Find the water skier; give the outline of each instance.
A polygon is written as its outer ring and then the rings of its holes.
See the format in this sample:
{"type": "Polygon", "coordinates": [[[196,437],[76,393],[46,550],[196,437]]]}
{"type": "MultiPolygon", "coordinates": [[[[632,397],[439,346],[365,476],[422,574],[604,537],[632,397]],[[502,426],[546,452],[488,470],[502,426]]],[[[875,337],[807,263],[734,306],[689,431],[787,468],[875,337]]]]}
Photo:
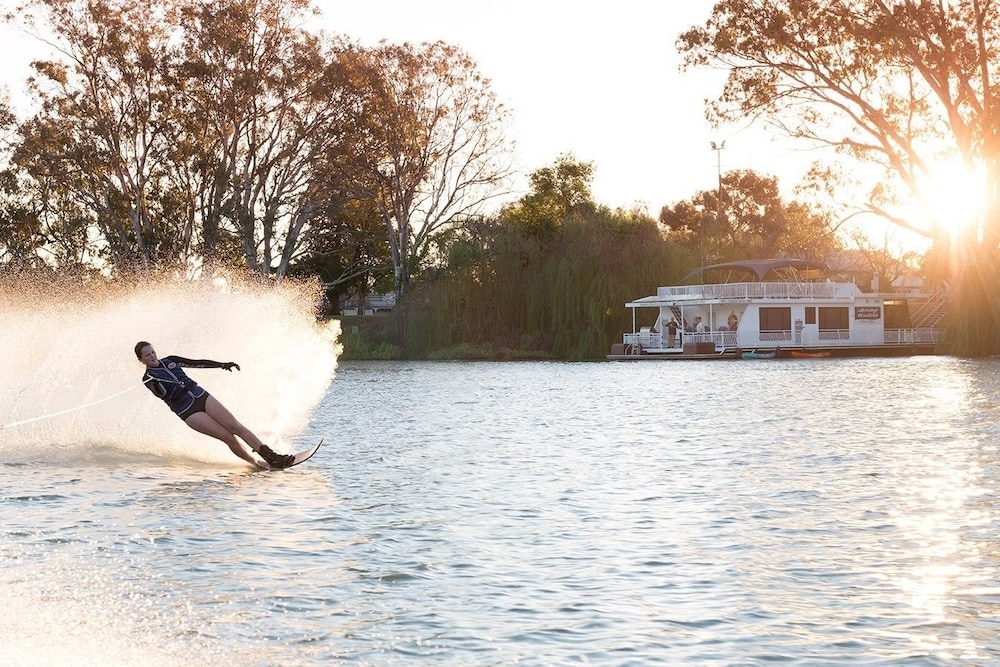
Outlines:
{"type": "Polygon", "coordinates": [[[153,394],[160,398],[191,428],[226,443],[233,453],[257,467],[261,466],[238,440],[237,435],[272,468],[286,467],[294,461],[294,455],[277,454],[266,445],[253,433],[236,419],[228,409],[184,373],[183,368],[220,368],[228,371],[241,369],[235,362],[219,362],[208,360],[194,360],[172,355],[159,359],[150,343],[142,341],[135,345],[135,355],[146,367],[142,381],[153,394]]]}

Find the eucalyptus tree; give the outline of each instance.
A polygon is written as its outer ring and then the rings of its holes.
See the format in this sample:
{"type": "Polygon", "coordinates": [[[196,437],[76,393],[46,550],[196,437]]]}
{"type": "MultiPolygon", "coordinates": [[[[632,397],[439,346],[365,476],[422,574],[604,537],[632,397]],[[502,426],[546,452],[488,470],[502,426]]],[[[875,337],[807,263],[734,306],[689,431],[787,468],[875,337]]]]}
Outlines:
{"type": "Polygon", "coordinates": [[[327,201],[328,209],[323,219],[315,222],[307,251],[302,258],[290,267],[290,273],[319,276],[331,304],[336,304],[346,296],[356,296],[359,303],[359,312],[364,312],[364,300],[381,284],[383,292],[391,288],[392,267],[382,219],[372,202],[334,196],[328,196],[327,201]]]}
{"type": "Polygon", "coordinates": [[[705,23],[682,34],[677,42],[688,66],[715,66],[729,70],[721,96],[709,106],[708,116],[718,122],[761,117],[792,137],[835,149],[845,156],[877,167],[869,183],[866,209],[944,245],[949,243],[959,223],[965,223],[961,241],[969,254],[959,269],[959,278],[977,280],[964,293],[960,337],[967,353],[1000,352],[1000,340],[996,336],[1000,307],[984,288],[994,279],[979,280],[978,276],[995,275],[996,254],[1000,237],[1000,123],[995,76],[1000,35],[997,0],[720,0],[705,23]],[[981,183],[975,195],[957,195],[960,181],[943,184],[942,168],[952,158],[967,170],[966,182],[981,183]],[[955,220],[969,197],[981,202],[980,220],[955,220]],[[952,188],[952,205],[943,210],[931,204],[935,188],[952,188]]]}
{"type": "Polygon", "coordinates": [[[41,263],[45,238],[41,232],[41,224],[29,199],[22,195],[23,180],[18,170],[10,163],[16,143],[17,119],[5,97],[0,102],[0,165],[0,267],[15,268],[30,268],[41,263]]]}
{"type": "Polygon", "coordinates": [[[171,5],[143,7],[104,0],[35,0],[19,8],[19,16],[28,24],[44,31],[63,58],[32,63],[35,71],[28,83],[39,105],[36,114],[21,125],[21,141],[13,160],[31,179],[30,190],[41,218],[58,216],[48,222],[49,240],[65,246],[68,236],[56,232],[66,227],[87,246],[77,259],[97,257],[112,269],[123,270],[162,261],[184,261],[188,249],[183,234],[157,210],[156,195],[165,188],[163,163],[176,136],[173,98],[163,79],[172,37],[171,5]]]}
{"type": "Polygon", "coordinates": [[[338,147],[345,108],[341,101],[339,65],[329,43],[299,28],[311,4],[306,0],[213,0],[186,5],[182,14],[184,59],[179,68],[186,111],[183,172],[196,189],[194,194],[203,228],[203,255],[210,264],[219,251],[220,239],[229,238],[237,242],[245,265],[253,271],[282,277],[307,244],[309,233],[326,212],[325,180],[316,165],[338,147]]]}
{"type": "Polygon", "coordinates": [[[337,148],[345,106],[341,104],[336,44],[301,28],[312,6],[305,0],[161,0],[147,7],[109,0],[32,0],[19,14],[49,33],[63,58],[38,63],[31,85],[39,100],[39,111],[24,123],[16,163],[30,175],[43,211],[80,209],[71,219],[86,221],[88,246],[113,268],[168,264],[188,269],[200,263],[210,273],[217,259],[280,278],[307,244],[312,222],[323,218],[328,195],[315,164],[337,148]]]}
{"type": "Polygon", "coordinates": [[[390,249],[397,298],[406,294],[412,275],[430,255],[434,234],[479,212],[488,201],[504,194],[505,181],[511,173],[508,143],[503,134],[509,114],[469,56],[456,47],[438,42],[415,46],[382,44],[375,48],[347,48],[340,56],[351,101],[353,156],[344,167],[350,179],[346,186],[357,198],[374,202],[383,220],[390,249]]]}

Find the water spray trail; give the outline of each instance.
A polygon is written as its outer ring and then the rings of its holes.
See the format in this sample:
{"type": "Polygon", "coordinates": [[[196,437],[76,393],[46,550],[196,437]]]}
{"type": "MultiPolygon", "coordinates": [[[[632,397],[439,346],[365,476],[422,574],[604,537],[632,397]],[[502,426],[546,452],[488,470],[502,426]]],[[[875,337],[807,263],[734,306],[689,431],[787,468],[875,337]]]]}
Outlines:
{"type": "Polygon", "coordinates": [[[149,340],[163,357],[169,354],[238,362],[243,371],[230,373],[207,369],[192,369],[189,374],[223,402],[237,418],[280,451],[287,451],[308,423],[311,412],[327,391],[337,366],[339,322],[317,323],[314,316],[315,289],[285,281],[280,286],[225,285],[164,280],[129,286],[118,285],[95,288],[60,285],[37,285],[24,280],[0,287],[0,364],[6,379],[0,385],[0,441],[0,460],[9,461],[61,460],[75,456],[85,457],[94,448],[185,457],[215,462],[234,462],[226,446],[188,429],[158,398],[138,386],[143,370],[132,349],[136,341],[149,340]]]}

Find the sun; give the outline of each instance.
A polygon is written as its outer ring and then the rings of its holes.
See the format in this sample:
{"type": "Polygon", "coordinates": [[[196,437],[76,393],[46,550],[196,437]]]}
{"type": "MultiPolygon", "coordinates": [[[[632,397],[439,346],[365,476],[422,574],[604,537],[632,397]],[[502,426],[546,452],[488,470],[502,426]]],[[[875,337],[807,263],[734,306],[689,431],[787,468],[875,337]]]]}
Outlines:
{"type": "Polygon", "coordinates": [[[953,239],[977,227],[985,211],[986,201],[983,174],[956,161],[940,161],[931,165],[928,176],[920,182],[919,187],[924,211],[930,225],[945,229],[953,239]]]}

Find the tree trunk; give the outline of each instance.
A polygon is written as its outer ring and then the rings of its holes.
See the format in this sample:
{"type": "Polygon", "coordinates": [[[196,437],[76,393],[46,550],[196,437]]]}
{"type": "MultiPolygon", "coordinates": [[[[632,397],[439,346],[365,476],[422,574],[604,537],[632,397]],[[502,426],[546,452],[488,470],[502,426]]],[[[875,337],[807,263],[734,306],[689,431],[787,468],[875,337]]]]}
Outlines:
{"type": "Polygon", "coordinates": [[[956,285],[950,308],[950,327],[951,351],[958,356],[979,357],[1000,354],[1000,299],[997,295],[997,286],[1000,282],[1000,274],[997,270],[997,259],[995,250],[973,238],[961,239],[955,256],[956,285]]]}

